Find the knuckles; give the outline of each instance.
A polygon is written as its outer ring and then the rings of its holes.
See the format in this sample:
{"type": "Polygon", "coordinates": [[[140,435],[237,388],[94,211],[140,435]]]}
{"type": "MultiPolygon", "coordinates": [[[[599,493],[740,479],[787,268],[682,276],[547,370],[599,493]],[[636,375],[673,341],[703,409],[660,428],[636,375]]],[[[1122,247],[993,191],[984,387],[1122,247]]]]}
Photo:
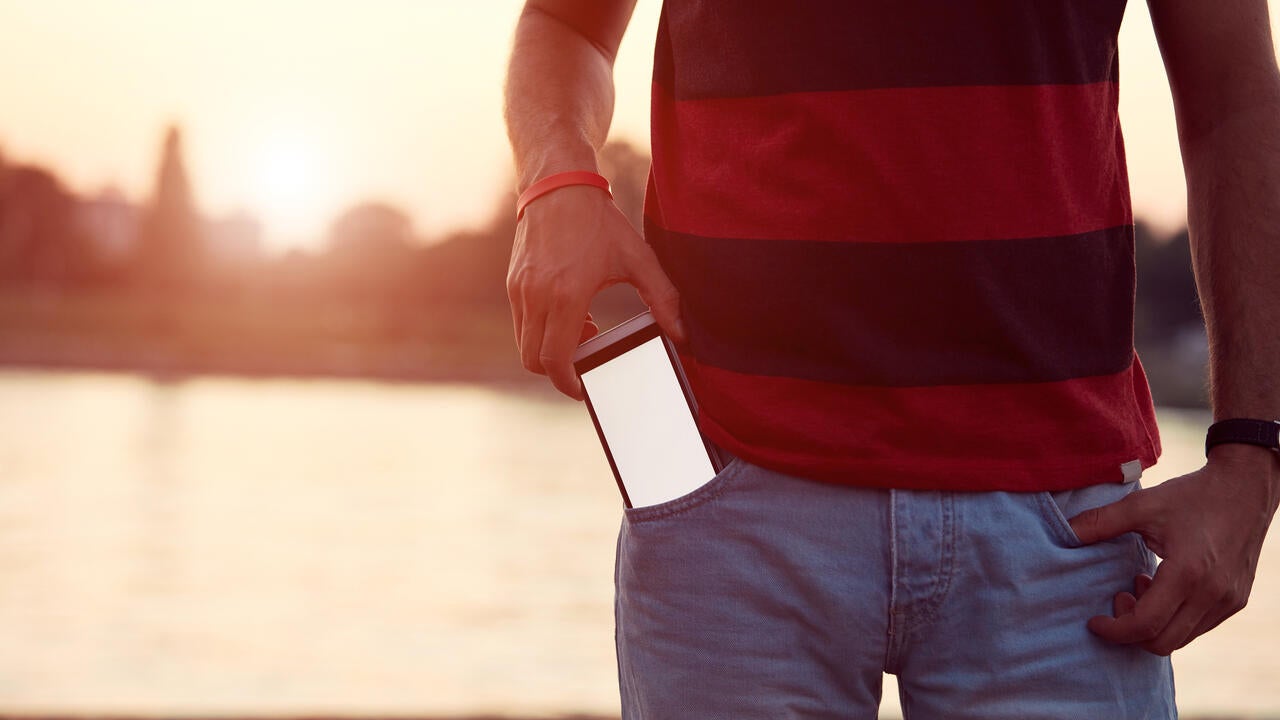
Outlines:
{"type": "Polygon", "coordinates": [[[527,304],[544,304],[549,307],[564,307],[578,302],[583,294],[579,283],[567,277],[562,273],[554,273],[525,267],[513,270],[508,274],[506,286],[508,296],[513,302],[520,301],[527,304]]]}
{"type": "Polygon", "coordinates": [[[655,303],[660,304],[666,304],[678,306],[680,297],[678,290],[672,285],[669,284],[659,290],[655,299],[655,303]]]}
{"type": "Polygon", "coordinates": [[[567,361],[561,358],[548,354],[542,354],[537,358],[544,369],[550,370],[554,368],[558,370],[567,364],[567,361]]]}
{"type": "Polygon", "coordinates": [[[1213,585],[1218,582],[1218,577],[1212,572],[1208,563],[1200,558],[1184,564],[1176,578],[1178,585],[1183,588],[1205,591],[1214,591],[1213,585]]]}
{"type": "Polygon", "coordinates": [[[1090,538],[1100,537],[1103,516],[1101,508],[1092,508],[1083,511],[1069,520],[1070,524],[1079,538],[1088,544],[1090,538]]]}
{"type": "Polygon", "coordinates": [[[1250,593],[1249,589],[1243,588],[1237,584],[1228,585],[1222,594],[1222,603],[1228,607],[1228,616],[1239,612],[1247,606],[1250,593]]]}
{"type": "Polygon", "coordinates": [[[1121,506],[1128,516],[1134,518],[1137,524],[1143,527],[1149,526],[1154,518],[1159,518],[1161,514],[1159,510],[1159,497],[1153,494],[1150,489],[1141,489],[1132,493],[1121,501],[1121,506]]]}
{"type": "Polygon", "coordinates": [[[1163,628],[1157,619],[1150,618],[1144,618],[1139,620],[1134,624],[1132,633],[1135,638],[1140,641],[1148,641],[1156,637],[1163,628]]]}
{"type": "Polygon", "coordinates": [[[545,294],[549,302],[550,307],[557,308],[564,308],[574,305],[578,300],[580,294],[575,287],[573,287],[566,283],[561,282],[551,284],[549,288],[545,290],[545,294]]]}
{"type": "Polygon", "coordinates": [[[527,268],[512,268],[508,273],[506,281],[506,288],[509,299],[514,302],[524,297],[526,289],[531,285],[530,272],[527,268]]]}
{"type": "Polygon", "coordinates": [[[529,267],[525,266],[513,269],[508,275],[507,286],[509,294],[518,297],[524,297],[530,294],[530,291],[538,290],[548,284],[545,273],[529,267]]]}
{"type": "Polygon", "coordinates": [[[1074,524],[1078,524],[1085,532],[1095,532],[1099,529],[1102,517],[1102,512],[1100,508],[1090,508],[1082,512],[1073,518],[1074,524]]]}
{"type": "Polygon", "coordinates": [[[1232,600],[1233,590],[1232,584],[1225,575],[1218,573],[1207,573],[1200,578],[1199,585],[1205,593],[1215,598],[1221,598],[1229,601],[1232,600]]]}

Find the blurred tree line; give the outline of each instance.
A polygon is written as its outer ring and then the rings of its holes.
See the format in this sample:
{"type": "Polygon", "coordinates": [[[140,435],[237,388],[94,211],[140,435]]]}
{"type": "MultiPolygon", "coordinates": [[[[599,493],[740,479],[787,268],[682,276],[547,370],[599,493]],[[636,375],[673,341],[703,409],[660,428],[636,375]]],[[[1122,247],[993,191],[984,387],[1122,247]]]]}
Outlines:
{"type": "MultiPolygon", "coordinates": [[[[358,203],[335,218],[319,251],[294,250],[278,257],[234,248],[200,215],[183,161],[180,134],[172,128],[163,140],[154,190],[145,206],[134,208],[120,201],[100,207],[71,193],[50,170],[0,160],[0,363],[128,368],[165,373],[202,372],[366,375],[379,377],[521,379],[505,292],[505,274],[515,226],[512,193],[501,194],[487,223],[438,238],[419,238],[405,212],[381,202],[358,203]],[[111,245],[102,238],[108,229],[123,238],[111,245]]],[[[1141,221],[1135,226],[1139,276],[1135,338],[1159,403],[1189,405],[1204,404],[1204,338],[1185,231],[1163,238],[1141,221]]],[[[600,158],[620,208],[640,228],[649,157],[626,143],[610,143],[600,158]]],[[[603,328],[644,309],[633,290],[623,285],[603,291],[591,308],[603,328]]]]}
{"type": "MultiPolygon", "coordinates": [[[[505,289],[506,268],[515,227],[513,193],[500,193],[488,222],[436,238],[419,238],[408,215],[389,204],[369,200],[350,207],[333,220],[320,248],[267,256],[254,248],[232,247],[199,212],[183,161],[180,133],[172,128],[164,138],[154,188],[146,204],[138,208],[75,197],[50,170],[0,160],[0,364],[126,368],[165,373],[210,372],[361,375],[396,378],[525,379],[516,353],[505,289]],[[103,236],[122,230],[127,241],[108,243],[103,236]]],[[[648,157],[628,145],[616,142],[602,151],[603,170],[615,179],[614,194],[632,222],[640,224],[648,157]]],[[[602,322],[619,321],[643,309],[633,290],[618,287],[602,294],[593,309],[602,322]]]]}

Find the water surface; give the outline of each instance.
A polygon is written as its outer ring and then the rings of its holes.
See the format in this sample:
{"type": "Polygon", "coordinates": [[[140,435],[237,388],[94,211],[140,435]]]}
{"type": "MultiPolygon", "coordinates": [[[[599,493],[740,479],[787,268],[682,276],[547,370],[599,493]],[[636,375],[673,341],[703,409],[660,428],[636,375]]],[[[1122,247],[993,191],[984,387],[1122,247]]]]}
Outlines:
{"type": "MultiPolygon", "coordinates": [[[[617,713],[612,628],[612,566],[621,505],[585,410],[551,395],[476,386],[205,378],[165,383],[126,374],[0,372],[0,712],[191,713],[617,713]]],[[[1273,532],[1248,609],[1175,657],[1180,705],[1186,714],[1280,713],[1280,549],[1273,532]]],[[[1198,468],[1207,414],[1165,410],[1159,414],[1167,452],[1146,483],[1198,468]]]]}

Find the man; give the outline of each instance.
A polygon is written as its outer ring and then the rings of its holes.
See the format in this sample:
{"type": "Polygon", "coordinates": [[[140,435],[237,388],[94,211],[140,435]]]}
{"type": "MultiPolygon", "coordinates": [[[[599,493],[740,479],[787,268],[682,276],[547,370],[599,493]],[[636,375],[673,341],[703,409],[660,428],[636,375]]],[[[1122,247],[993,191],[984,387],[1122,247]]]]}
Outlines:
{"type": "Polygon", "coordinates": [[[835,0],[784,3],[666,0],[656,43],[653,100],[653,158],[642,239],[591,177],[613,113],[612,61],[633,8],[631,0],[530,0],[518,26],[507,86],[507,119],[524,200],[507,281],[522,361],[574,399],[583,394],[569,363],[593,295],[607,284],[630,281],[683,349],[706,434],[739,458],[707,486],[674,503],[628,511],[620,535],[617,580],[618,653],[624,717],[875,717],[882,671],[897,673],[908,718],[1175,717],[1169,655],[1245,606],[1265,532],[1280,500],[1280,465],[1270,421],[1280,418],[1280,89],[1264,0],[1151,0],[1151,13],[1172,86],[1188,185],[1194,264],[1209,333],[1215,421],[1205,468],[1144,491],[1133,481],[1160,454],[1151,402],[1132,344],[1133,262],[1132,218],[1117,111],[1117,36],[1125,0],[861,3],[835,0]]]}

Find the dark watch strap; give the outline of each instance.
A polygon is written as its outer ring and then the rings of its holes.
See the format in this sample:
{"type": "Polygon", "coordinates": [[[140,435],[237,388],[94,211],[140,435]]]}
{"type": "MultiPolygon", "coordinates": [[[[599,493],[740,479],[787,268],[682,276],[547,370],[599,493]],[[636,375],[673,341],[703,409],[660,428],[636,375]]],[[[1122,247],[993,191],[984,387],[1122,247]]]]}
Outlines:
{"type": "Polygon", "coordinates": [[[1241,443],[1261,446],[1274,450],[1280,450],[1280,421],[1272,421],[1236,418],[1219,421],[1211,425],[1207,433],[1205,451],[1207,455],[1214,446],[1224,443],[1241,443]]]}

